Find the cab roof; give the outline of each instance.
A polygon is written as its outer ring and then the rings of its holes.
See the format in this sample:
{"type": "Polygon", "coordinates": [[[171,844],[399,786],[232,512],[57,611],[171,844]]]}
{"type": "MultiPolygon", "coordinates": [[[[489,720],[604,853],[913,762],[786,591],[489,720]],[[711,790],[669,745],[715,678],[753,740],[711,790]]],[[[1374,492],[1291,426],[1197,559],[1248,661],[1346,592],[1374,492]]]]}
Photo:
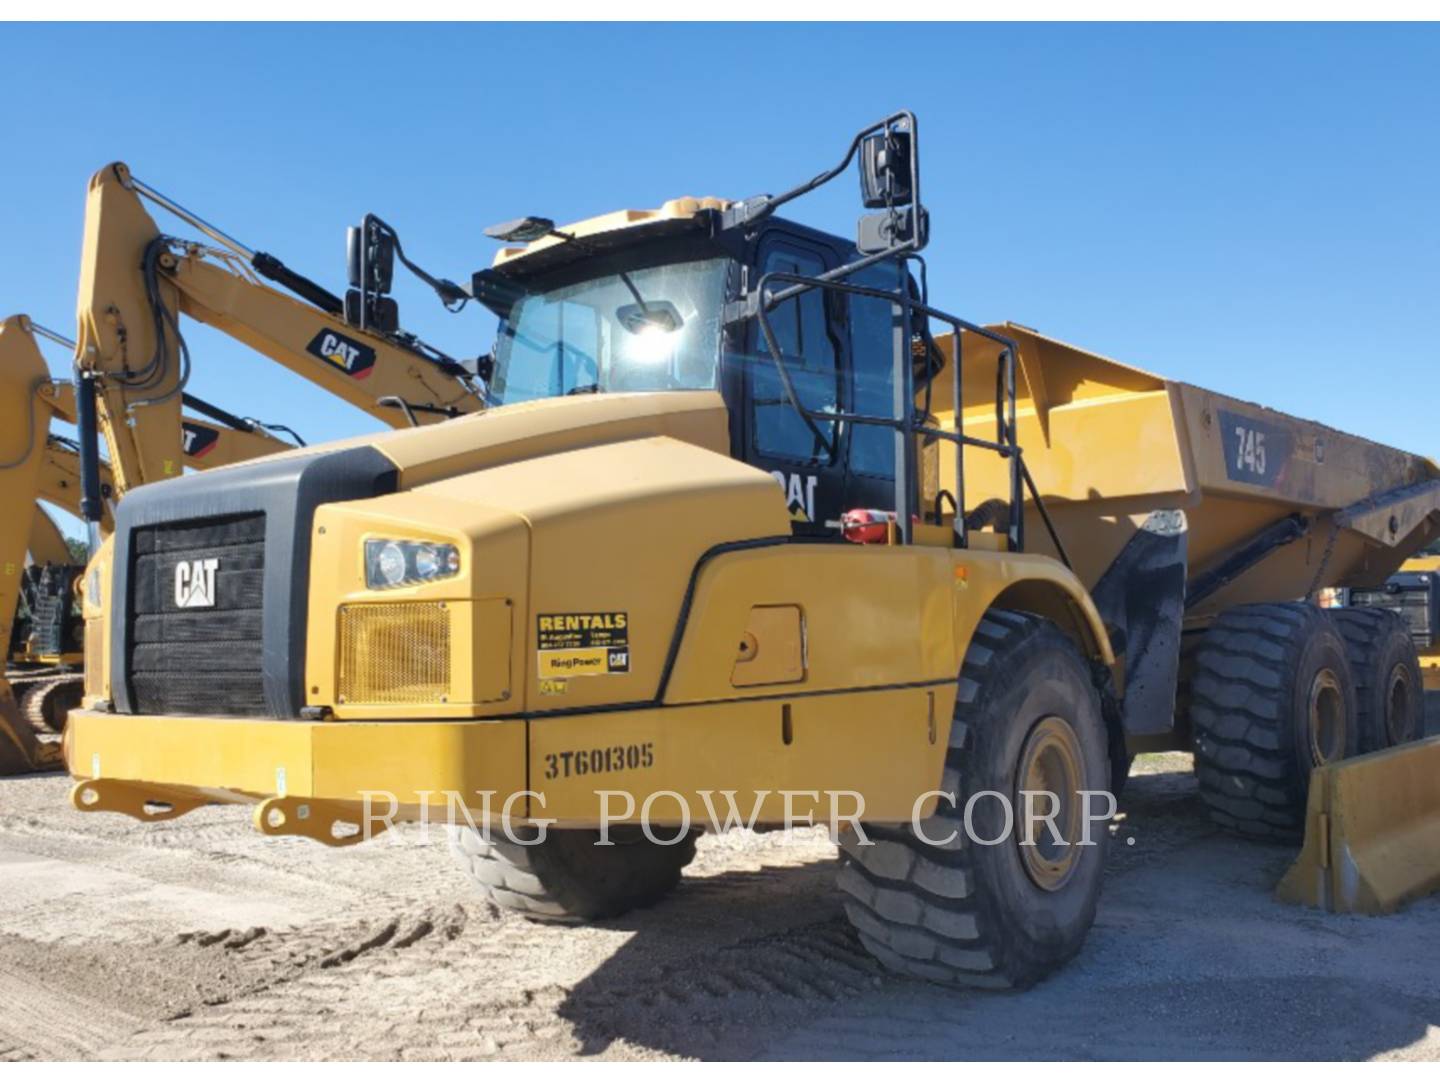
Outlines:
{"type": "MultiPolygon", "coordinates": [[[[620,210],[556,227],[560,231],[574,237],[592,237],[659,223],[689,221],[704,211],[723,211],[732,204],[730,200],[712,196],[701,197],[683,196],[665,202],[657,209],[640,210],[632,209],[620,210]]],[[[496,253],[492,262],[492,268],[509,267],[526,258],[567,242],[564,238],[551,235],[524,245],[504,247],[496,253]]]]}

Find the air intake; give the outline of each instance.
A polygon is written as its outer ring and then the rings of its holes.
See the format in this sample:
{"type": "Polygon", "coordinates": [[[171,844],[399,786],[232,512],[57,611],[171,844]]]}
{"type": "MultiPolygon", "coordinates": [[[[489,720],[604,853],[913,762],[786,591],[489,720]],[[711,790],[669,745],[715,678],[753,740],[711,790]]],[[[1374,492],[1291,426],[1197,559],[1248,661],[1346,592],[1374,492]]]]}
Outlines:
{"type": "Polygon", "coordinates": [[[443,603],[348,604],[339,610],[339,646],[338,703],[359,705],[424,704],[444,703],[451,697],[451,637],[450,612],[443,603]]]}

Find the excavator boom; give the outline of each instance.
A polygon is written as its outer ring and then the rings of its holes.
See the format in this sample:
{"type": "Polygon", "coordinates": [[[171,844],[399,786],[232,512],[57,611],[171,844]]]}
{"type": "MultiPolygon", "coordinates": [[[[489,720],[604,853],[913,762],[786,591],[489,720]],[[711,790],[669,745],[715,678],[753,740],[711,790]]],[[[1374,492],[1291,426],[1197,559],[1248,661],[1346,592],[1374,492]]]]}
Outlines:
{"type": "Polygon", "coordinates": [[[190,363],[178,316],[185,315],[221,331],[392,427],[430,423],[483,409],[484,402],[466,369],[407,335],[359,328],[344,320],[344,301],[265,254],[252,251],[133,178],[125,165],[118,163],[103,168],[92,178],[88,194],[77,317],[81,335],[76,357],[81,376],[95,379],[99,417],[108,442],[117,493],[178,474],[181,462],[180,406],[190,363]],[[142,197],[177,213],[217,243],[212,246],[165,236],[145,208],[142,197]],[[264,274],[306,297],[302,300],[262,283],[264,274]]]}

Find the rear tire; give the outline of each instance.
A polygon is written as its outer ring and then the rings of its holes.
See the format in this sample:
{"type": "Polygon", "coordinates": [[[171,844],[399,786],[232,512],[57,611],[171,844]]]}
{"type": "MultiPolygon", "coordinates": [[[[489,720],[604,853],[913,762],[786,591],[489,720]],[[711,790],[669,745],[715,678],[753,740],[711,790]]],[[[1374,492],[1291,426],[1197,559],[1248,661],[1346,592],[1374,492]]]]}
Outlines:
{"type": "MultiPolygon", "coordinates": [[[[585,922],[615,917],[634,909],[651,906],[679,884],[682,869],[694,858],[696,835],[692,832],[670,847],[651,842],[638,827],[616,827],[609,830],[613,846],[597,846],[599,831],[550,829],[538,844],[519,844],[494,834],[487,840],[478,829],[454,825],[450,831],[450,850],[490,902],[542,922],[585,922]]],[[[528,841],[537,835],[533,827],[514,828],[516,835],[528,841]]]]}
{"type": "Polygon", "coordinates": [[[1094,919],[1109,836],[1104,824],[1090,825],[1088,846],[1075,799],[1055,823],[1070,845],[1048,846],[1045,826],[1036,825],[1037,845],[1021,849],[1023,807],[1016,790],[1109,790],[1110,758],[1101,705],[1084,658],[1053,624],[1029,614],[992,609],[978,626],[963,665],[941,789],[956,799],[954,808],[942,798],[935,816],[921,823],[923,835],[937,841],[954,831],[954,837],[939,847],[916,835],[913,827],[865,827],[869,846],[852,829],[842,835],[839,885],[846,894],[845,909],[865,948],[890,970],[943,983],[992,988],[1026,988],[1064,964],[1078,952],[1094,919]],[[965,808],[973,797],[973,836],[988,840],[1004,834],[1005,816],[998,798],[974,796],[997,791],[1015,801],[1015,832],[999,844],[979,844],[966,836],[965,808]]]}
{"type": "Polygon", "coordinates": [[[1392,611],[1373,607],[1333,609],[1329,613],[1343,636],[1356,689],[1360,753],[1366,753],[1420,739],[1425,729],[1423,682],[1416,647],[1402,619],[1392,611]]]}
{"type": "Polygon", "coordinates": [[[1246,835],[1292,843],[1302,838],[1311,769],[1355,755],[1358,744],[1358,709],[1345,644],[1333,619],[1307,602],[1241,605],[1223,612],[1205,634],[1196,652],[1190,702],[1195,752],[1195,769],[1202,797],[1214,821],[1246,835]]]}

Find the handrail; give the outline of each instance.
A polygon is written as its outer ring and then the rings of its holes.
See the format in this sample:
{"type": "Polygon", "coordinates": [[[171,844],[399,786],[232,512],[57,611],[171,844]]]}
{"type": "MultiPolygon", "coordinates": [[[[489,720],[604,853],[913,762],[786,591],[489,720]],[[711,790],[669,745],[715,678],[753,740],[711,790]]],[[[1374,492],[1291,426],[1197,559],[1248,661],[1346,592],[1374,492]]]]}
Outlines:
{"type": "MultiPolygon", "coordinates": [[[[1062,562],[1070,567],[1068,555],[1024,461],[1018,441],[1016,375],[1019,346],[1014,340],[910,297],[907,290],[890,291],[831,278],[813,277],[778,270],[765,273],[758,283],[756,312],[763,338],[788,402],[832,456],[839,451],[835,441],[822,432],[817,422],[867,424],[905,433],[911,446],[916,436],[934,437],[954,444],[956,456],[956,512],[954,516],[955,547],[968,548],[964,491],[964,447],[971,446],[998,454],[1010,464],[1010,487],[1007,541],[1010,551],[1024,551],[1024,491],[1028,488],[1062,562]],[[901,349],[896,351],[894,376],[904,387],[905,415],[887,417],[847,412],[823,412],[806,408],[799,398],[782,355],[770,319],[771,312],[786,300],[815,288],[887,301],[899,310],[904,333],[901,349]],[[914,405],[913,364],[909,346],[911,320],[915,314],[950,326],[955,344],[952,374],[954,410],[954,430],[939,428],[917,421],[914,405]],[[998,344],[996,390],[996,436],[994,441],[965,434],[963,427],[962,370],[963,330],[998,344]],[[773,294],[768,287],[778,282],[790,287],[773,294]]],[[[911,519],[917,495],[908,456],[897,455],[895,486],[896,529],[907,543],[912,539],[911,519]]]]}

